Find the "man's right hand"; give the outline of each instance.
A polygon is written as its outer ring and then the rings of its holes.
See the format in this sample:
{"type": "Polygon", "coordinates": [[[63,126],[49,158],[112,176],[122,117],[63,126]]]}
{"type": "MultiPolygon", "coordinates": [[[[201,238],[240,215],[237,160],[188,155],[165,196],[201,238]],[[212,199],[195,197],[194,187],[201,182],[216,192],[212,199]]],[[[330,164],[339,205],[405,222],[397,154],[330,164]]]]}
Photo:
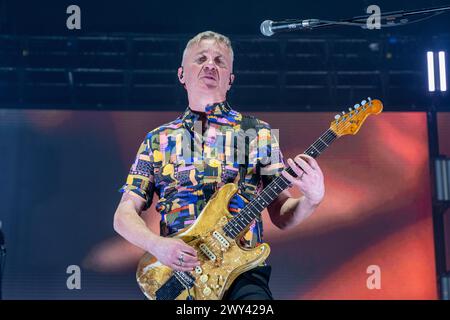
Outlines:
{"type": "Polygon", "coordinates": [[[151,249],[151,253],[163,264],[175,270],[180,271],[192,271],[194,267],[200,265],[199,261],[197,257],[197,253],[195,249],[188,245],[180,239],[160,237],[154,244],[151,249]],[[183,262],[180,267],[180,259],[181,255],[183,258],[183,262]]]}

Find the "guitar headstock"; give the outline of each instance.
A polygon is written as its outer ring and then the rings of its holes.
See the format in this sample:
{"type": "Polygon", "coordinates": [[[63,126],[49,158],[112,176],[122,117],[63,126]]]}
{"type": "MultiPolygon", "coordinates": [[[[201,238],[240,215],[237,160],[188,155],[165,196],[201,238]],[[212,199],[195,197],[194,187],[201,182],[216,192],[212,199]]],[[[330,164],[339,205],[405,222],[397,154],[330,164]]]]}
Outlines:
{"type": "Polygon", "coordinates": [[[343,112],[335,116],[335,120],[331,123],[330,128],[338,137],[345,135],[351,134],[355,135],[359,130],[367,117],[372,114],[377,114],[381,113],[383,109],[383,103],[379,100],[373,100],[369,97],[367,100],[363,100],[360,104],[355,104],[353,108],[349,108],[349,112],[343,112]]]}

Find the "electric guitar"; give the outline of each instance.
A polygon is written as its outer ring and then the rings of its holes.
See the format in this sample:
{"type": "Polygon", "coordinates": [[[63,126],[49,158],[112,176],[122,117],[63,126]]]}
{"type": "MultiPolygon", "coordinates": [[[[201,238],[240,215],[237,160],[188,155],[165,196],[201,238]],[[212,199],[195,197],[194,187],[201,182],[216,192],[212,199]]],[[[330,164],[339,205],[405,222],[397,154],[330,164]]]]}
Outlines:
{"type": "MultiPolygon", "coordinates": [[[[233,282],[240,274],[258,266],[269,256],[270,248],[265,242],[251,249],[241,247],[239,240],[248,230],[253,220],[285,189],[289,186],[289,181],[281,174],[268,185],[236,215],[231,215],[228,210],[229,201],[237,191],[238,187],[232,183],[225,184],[213,195],[193,224],[173,236],[180,239],[197,250],[200,265],[191,272],[176,271],[164,265],[148,253],[143,256],[139,262],[136,275],[137,281],[141,289],[147,298],[154,300],[218,300],[222,298],[233,282]]],[[[337,115],[328,128],[304,153],[316,158],[338,138],[342,136],[357,133],[367,117],[372,114],[379,114],[383,108],[382,101],[369,99],[355,105],[348,113],[343,112],[337,115]]],[[[286,171],[292,175],[297,176],[290,167],[286,171]]]]}

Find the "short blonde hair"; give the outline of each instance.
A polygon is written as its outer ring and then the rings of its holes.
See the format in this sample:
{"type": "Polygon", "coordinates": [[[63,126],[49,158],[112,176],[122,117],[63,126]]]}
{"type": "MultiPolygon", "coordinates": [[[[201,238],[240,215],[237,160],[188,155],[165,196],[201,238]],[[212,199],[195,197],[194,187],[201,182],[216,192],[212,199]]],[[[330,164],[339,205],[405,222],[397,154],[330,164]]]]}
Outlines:
{"type": "Polygon", "coordinates": [[[231,53],[231,60],[233,63],[234,57],[234,53],[232,47],[231,42],[229,38],[219,33],[212,31],[205,31],[198,34],[188,41],[188,42],[183,52],[182,63],[183,64],[187,50],[194,44],[198,44],[203,40],[213,39],[214,40],[218,43],[225,45],[230,51],[231,53]]]}

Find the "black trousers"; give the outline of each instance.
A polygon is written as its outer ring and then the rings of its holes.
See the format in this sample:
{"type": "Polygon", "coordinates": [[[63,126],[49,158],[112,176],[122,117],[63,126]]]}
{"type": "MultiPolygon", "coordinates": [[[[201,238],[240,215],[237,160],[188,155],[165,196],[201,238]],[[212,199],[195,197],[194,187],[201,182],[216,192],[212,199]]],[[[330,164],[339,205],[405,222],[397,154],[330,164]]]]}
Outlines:
{"type": "Polygon", "coordinates": [[[242,274],[237,278],[235,280],[229,289],[224,296],[222,300],[273,300],[272,294],[269,288],[269,282],[271,271],[271,266],[261,266],[250,270],[242,274]]]}

